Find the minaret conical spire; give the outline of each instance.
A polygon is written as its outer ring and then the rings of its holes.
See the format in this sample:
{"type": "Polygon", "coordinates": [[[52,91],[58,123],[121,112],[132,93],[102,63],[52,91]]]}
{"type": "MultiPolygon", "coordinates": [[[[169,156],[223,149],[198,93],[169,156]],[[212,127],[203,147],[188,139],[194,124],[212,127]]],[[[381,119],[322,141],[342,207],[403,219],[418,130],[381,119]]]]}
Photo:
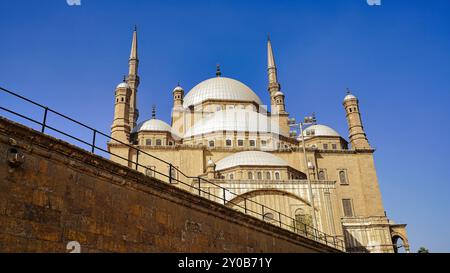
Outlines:
{"type": "Polygon", "coordinates": [[[268,68],[269,84],[276,83],[278,83],[277,74],[277,70],[274,55],[272,46],[271,41],[269,36],[268,39],[267,43],[268,55],[268,68]]]}
{"type": "Polygon", "coordinates": [[[268,67],[268,89],[271,99],[271,110],[274,114],[277,110],[277,107],[275,99],[275,94],[281,90],[281,86],[278,82],[277,75],[277,69],[274,56],[272,45],[270,38],[271,37],[268,37],[267,42],[267,49],[268,53],[267,57],[268,67]]]}
{"type": "Polygon", "coordinates": [[[137,108],[137,97],[138,87],[140,83],[140,79],[138,75],[139,58],[138,57],[138,43],[137,26],[135,26],[133,33],[131,51],[129,61],[129,74],[127,79],[127,83],[128,83],[132,91],[130,99],[130,116],[129,120],[131,128],[133,128],[136,126],[139,116],[139,112],[137,108]]]}
{"type": "Polygon", "coordinates": [[[135,26],[133,34],[132,43],[131,51],[130,56],[130,60],[133,59],[138,59],[138,48],[137,31],[137,26],[135,26]]]}

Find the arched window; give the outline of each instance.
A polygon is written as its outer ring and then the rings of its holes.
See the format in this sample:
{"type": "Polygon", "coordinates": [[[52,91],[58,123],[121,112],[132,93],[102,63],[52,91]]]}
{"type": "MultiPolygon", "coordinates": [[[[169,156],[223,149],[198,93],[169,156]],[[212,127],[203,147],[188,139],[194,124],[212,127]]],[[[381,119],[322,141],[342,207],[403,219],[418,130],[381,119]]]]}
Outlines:
{"type": "Polygon", "coordinates": [[[248,172],[248,178],[249,180],[253,180],[253,173],[252,172],[248,172]]]}
{"type": "Polygon", "coordinates": [[[212,140],[213,141],[209,141],[209,147],[214,147],[215,146],[215,142],[212,140]]]}
{"type": "Polygon", "coordinates": [[[271,180],[271,173],[270,172],[266,172],[266,180],[271,180]]]}
{"type": "Polygon", "coordinates": [[[226,146],[230,147],[231,145],[232,147],[232,140],[228,139],[226,141],[226,146]]]}
{"type": "Polygon", "coordinates": [[[151,146],[152,144],[152,140],[150,139],[146,139],[146,146],[151,146]]]}
{"type": "Polygon", "coordinates": [[[262,172],[257,172],[257,178],[258,180],[262,180],[262,172]]]}
{"type": "Polygon", "coordinates": [[[255,147],[256,145],[256,141],[254,140],[250,140],[249,143],[250,147],[255,147]]]}
{"type": "Polygon", "coordinates": [[[234,180],[234,175],[232,174],[230,174],[229,177],[230,180],[234,180]]]}
{"type": "Polygon", "coordinates": [[[280,180],[280,173],[279,172],[275,172],[275,178],[276,180],[280,180]]]}
{"type": "Polygon", "coordinates": [[[263,217],[264,221],[271,222],[273,222],[275,220],[274,215],[273,213],[265,213],[263,217]]]}
{"type": "Polygon", "coordinates": [[[322,181],[325,180],[326,180],[325,172],[324,170],[320,170],[318,174],[318,179],[322,181]]]}
{"type": "Polygon", "coordinates": [[[343,170],[341,170],[340,172],[339,170],[339,175],[340,183],[344,185],[347,185],[348,184],[348,180],[346,174],[347,173],[343,170]]]}
{"type": "Polygon", "coordinates": [[[162,146],[162,142],[161,139],[157,139],[156,142],[156,146],[162,146]]]}

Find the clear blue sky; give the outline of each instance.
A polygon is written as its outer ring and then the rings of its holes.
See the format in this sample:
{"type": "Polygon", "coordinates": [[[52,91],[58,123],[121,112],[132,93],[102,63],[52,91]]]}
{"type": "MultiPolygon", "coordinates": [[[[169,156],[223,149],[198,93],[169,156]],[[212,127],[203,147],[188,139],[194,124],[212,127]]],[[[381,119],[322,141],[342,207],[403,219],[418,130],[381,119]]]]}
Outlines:
{"type": "MultiPolygon", "coordinates": [[[[64,0],[40,1],[0,0],[0,80],[0,85],[18,92],[107,132],[112,122],[114,89],[126,72],[133,25],[139,25],[141,86],[139,90],[139,106],[142,118],[150,118],[152,103],[158,106],[158,117],[169,122],[171,107],[171,92],[179,80],[187,91],[200,81],[215,75],[215,63],[221,63],[224,75],[238,79],[250,86],[264,101],[268,101],[266,74],[266,35],[270,32],[279,68],[279,78],[287,98],[287,108],[292,116],[299,117],[315,111],[321,123],[329,125],[339,131],[346,138],[348,134],[342,102],[347,86],[359,97],[368,138],[377,149],[375,156],[381,190],[388,215],[398,223],[407,223],[410,240],[415,251],[422,245],[435,252],[450,252],[450,169],[449,164],[450,136],[450,0],[382,0],[382,7],[370,7],[362,0],[234,1],[194,1],[82,0],[82,7],[69,7],[64,0]]],[[[0,104],[12,104],[25,113],[39,113],[0,95],[0,104]]]]}

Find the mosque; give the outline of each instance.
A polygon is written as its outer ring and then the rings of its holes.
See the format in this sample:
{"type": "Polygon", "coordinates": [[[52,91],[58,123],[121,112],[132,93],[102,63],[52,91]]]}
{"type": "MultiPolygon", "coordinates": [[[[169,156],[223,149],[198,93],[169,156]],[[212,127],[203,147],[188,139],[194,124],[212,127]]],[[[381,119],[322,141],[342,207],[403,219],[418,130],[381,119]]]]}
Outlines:
{"type": "MultiPolygon", "coordinates": [[[[215,76],[196,85],[187,92],[179,85],[173,89],[173,107],[170,125],[154,116],[149,119],[139,118],[137,102],[140,79],[138,72],[139,63],[137,29],[133,34],[128,76],[115,90],[114,117],[110,136],[116,140],[108,143],[110,153],[120,156],[111,156],[112,161],[132,167],[136,160],[147,168],[136,168],[147,175],[157,177],[168,167],[152,157],[140,155],[136,148],[170,163],[174,171],[173,175],[177,180],[184,179],[178,173],[178,169],[189,176],[202,178],[227,189],[235,195],[225,195],[225,205],[240,210],[245,200],[253,200],[265,206],[264,221],[278,222],[277,210],[294,219],[294,226],[303,227],[312,226],[325,233],[344,240],[347,252],[397,252],[401,246],[408,253],[409,247],[405,224],[397,224],[387,218],[380,191],[373,156],[375,151],[371,146],[365,133],[361,117],[359,99],[349,92],[343,100],[342,120],[347,119],[349,135],[347,140],[328,125],[316,124],[312,116],[306,124],[306,128],[298,133],[292,130],[294,124],[285,106],[286,94],[282,92],[277,75],[277,68],[270,38],[267,43],[268,55],[268,91],[270,95],[270,110],[252,89],[240,81],[222,76],[219,66],[215,76]]],[[[204,182],[201,188],[203,197],[222,203],[217,187],[204,182]]],[[[249,211],[257,211],[261,208],[247,204],[249,211]]],[[[186,187],[180,183],[180,187],[193,192],[196,187],[186,187]]],[[[308,232],[303,228],[296,228],[294,232],[308,232]]],[[[196,181],[185,181],[195,186],[196,181]]]]}

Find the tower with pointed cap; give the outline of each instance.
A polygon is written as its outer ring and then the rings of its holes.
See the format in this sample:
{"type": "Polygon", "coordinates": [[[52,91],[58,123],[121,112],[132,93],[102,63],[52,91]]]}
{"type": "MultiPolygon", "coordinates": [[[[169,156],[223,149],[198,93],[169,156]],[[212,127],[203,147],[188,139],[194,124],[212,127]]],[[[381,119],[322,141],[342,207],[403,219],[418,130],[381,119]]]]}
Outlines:
{"type": "Polygon", "coordinates": [[[131,51],[129,61],[129,71],[127,79],[127,83],[129,84],[131,91],[131,95],[129,103],[130,110],[130,114],[129,119],[131,128],[134,128],[136,126],[139,116],[139,112],[137,108],[137,96],[138,88],[140,83],[140,79],[138,75],[139,58],[138,57],[138,45],[137,28],[136,25],[133,34],[131,51]]]}
{"type": "Polygon", "coordinates": [[[290,130],[288,123],[289,114],[285,110],[285,95],[281,91],[281,86],[278,81],[276,63],[270,38],[269,36],[267,41],[268,59],[268,90],[270,95],[271,101],[271,113],[273,118],[278,119],[279,127],[281,134],[288,134],[290,130]]]}
{"type": "Polygon", "coordinates": [[[275,106],[275,102],[274,97],[275,93],[281,91],[281,86],[278,81],[277,74],[277,69],[276,65],[272,46],[271,41],[269,36],[267,41],[268,59],[268,80],[269,84],[268,89],[271,99],[271,111],[272,111],[276,108],[275,106]]]}
{"type": "Polygon", "coordinates": [[[372,149],[370,145],[363,127],[359,106],[359,101],[356,96],[354,96],[349,89],[343,103],[346,113],[349,131],[349,138],[351,145],[354,150],[361,150],[372,149]]]}

